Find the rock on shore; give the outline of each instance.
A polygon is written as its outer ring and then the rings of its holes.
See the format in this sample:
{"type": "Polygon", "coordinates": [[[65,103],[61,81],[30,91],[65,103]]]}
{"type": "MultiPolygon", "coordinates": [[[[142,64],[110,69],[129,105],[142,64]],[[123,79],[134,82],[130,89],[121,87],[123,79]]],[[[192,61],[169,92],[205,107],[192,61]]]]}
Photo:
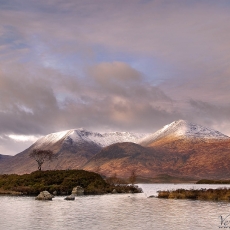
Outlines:
{"type": "Polygon", "coordinates": [[[52,200],[52,199],[54,196],[47,191],[44,191],[40,192],[40,194],[34,199],[37,200],[52,200]]]}
{"type": "Polygon", "coordinates": [[[77,195],[75,196],[80,195],[84,195],[84,189],[80,186],[76,186],[78,187],[74,187],[72,191],[72,195],[77,195]]]}

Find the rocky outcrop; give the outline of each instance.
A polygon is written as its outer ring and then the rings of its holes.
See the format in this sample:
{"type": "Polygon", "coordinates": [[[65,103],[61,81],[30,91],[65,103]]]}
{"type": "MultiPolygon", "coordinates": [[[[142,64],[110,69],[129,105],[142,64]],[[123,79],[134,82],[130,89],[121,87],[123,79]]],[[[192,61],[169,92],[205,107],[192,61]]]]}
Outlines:
{"type": "Polygon", "coordinates": [[[66,197],[65,200],[75,200],[75,196],[84,195],[84,190],[81,186],[77,186],[73,188],[72,193],[72,194],[66,197]]]}
{"type": "Polygon", "coordinates": [[[84,189],[80,186],[76,186],[78,187],[74,187],[72,191],[72,195],[76,196],[79,195],[84,195],[84,189]]]}
{"type": "Polygon", "coordinates": [[[37,200],[53,200],[51,199],[55,197],[47,191],[44,191],[40,192],[40,194],[34,199],[37,200]]]}

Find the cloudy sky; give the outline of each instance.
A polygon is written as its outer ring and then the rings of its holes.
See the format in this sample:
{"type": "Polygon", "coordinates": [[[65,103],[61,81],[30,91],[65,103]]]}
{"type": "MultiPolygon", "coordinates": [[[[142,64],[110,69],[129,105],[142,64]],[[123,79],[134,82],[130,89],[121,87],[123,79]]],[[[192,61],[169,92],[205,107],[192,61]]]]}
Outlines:
{"type": "Polygon", "coordinates": [[[0,0],[0,154],[14,155],[32,144],[38,137],[53,132],[82,127],[92,131],[114,131],[153,132],[174,120],[185,119],[220,131],[230,136],[230,0],[222,0],[86,0],[0,0]]]}

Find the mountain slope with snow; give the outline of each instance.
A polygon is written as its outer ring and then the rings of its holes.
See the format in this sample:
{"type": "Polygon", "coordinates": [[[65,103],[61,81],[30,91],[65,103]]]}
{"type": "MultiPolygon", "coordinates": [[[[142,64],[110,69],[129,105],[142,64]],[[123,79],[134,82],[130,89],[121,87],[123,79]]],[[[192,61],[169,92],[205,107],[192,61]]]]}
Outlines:
{"type": "Polygon", "coordinates": [[[105,133],[91,132],[81,128],[80,129],[76,129],[59,132],[50,134],[45,136],[41,138],[34,144],[34,148],[40,148],[49,147],[49,146],[59,142],[64,143],[69,143],[77,145],[81,145],[85,143],[92,143],[97,145],[102,148],[115,143],[126,142],[132,142],[136,143],[139,139],[146,135],[142,134],[138,134],[127,132],[111,132],[105,133]]]}
{"type": "Polygon", "coordinates": [[[74,129],[50,134],[41,138],[26,150],[12,157],[4,159],[0,157],[0,173],[3,174],[15,173],[20,174],[28,173],[37,170],[37,164],[35,160],[30,158],[29,154],[34,148],[49,149],[53,151],[57,158],[51,162],[45,162],[41,170],[70,169],[81,169],[99,172],[103,175],[108,176],[114,175],[115,172],[118,177],[128,178],[133,170],[137,173],[138,177],[146,179],[158,178],[158,175],[166,174],[171,176],[180,177],[219,179],[225,179],[230,177],[230,138],[220,132],[198,125],[180,120],[165,126],[160,130],[152,134],[147,136],[125,132],[116,132],[104,133],[92,132],[82,129],[74,129]]]}
{"type": "Polygon", "coordinates": [[[156,132],[145,137],[138,141],[137,143],[143,146],[147,146],[153,144],[153,143],[163,139],[180,139],[189,140],[194,139],[203,141],[222,140],[226,140],[230,139],[229,137],[223,134],[218,131],[208,128],[183,120],[178,120],[180,121],[175,121],[165,126],[161,129],[156,132]]]}
{"type": "Polygon", "coordinates": [[[125,132],[111,132],[105,133],[91,132],[81,128],[79,129],[75,129],[54,133],[49,134],[39,139],[31,146],[27,149],[20,153],[16,155],[11,159],[9,164],[4,166],[0,168],[0,173],[16,173],[21,174],[30,172],[36,170],[37,166],[35,161],[29,157],[29,153],[35,148],[44,149],[48,149],[54,152],[56,159],[51,162],[46,162],[43,166],[43,170],[64,169],[77,169],[82,168],[82,166],[104,147],[108,146],[115,143],[126,142],[136,142],[144,135],[125,132]]]}

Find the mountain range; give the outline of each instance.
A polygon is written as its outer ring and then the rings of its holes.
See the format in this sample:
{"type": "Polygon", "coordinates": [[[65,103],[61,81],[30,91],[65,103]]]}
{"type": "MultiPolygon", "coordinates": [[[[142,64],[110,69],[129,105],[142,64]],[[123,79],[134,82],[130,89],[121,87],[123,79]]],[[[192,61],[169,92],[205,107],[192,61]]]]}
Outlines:
{"type": "Polygon", "coordinates": [[[138,134],[126,132],[120,132],[100,133],[92,132],[82,129],[76,129],[50,134],[39,139],[32,146],[20,153],[13,156],[8,156],[0,155],[0,173],[15,173],[19,174],[28,173],[36,170],[37,166],[35,161],[29,157],[29,153],[34,149],[49,149],[53,151],[57,159],[43,164],[43,169],[83,169],[97,172],[103,175],[108,176],[116,175],[123,178],[128,178],[132,171],[135,171],[137,177],[143,181],[161,181],[167,179],[174,178],[174,182],[182,180],[195,180],[203,178],[212,179],[229,179],[230,175],[230,138],[218,131],[195,124],[183,120],[179,120],[165,126],[152,134],[138,134]]]}

